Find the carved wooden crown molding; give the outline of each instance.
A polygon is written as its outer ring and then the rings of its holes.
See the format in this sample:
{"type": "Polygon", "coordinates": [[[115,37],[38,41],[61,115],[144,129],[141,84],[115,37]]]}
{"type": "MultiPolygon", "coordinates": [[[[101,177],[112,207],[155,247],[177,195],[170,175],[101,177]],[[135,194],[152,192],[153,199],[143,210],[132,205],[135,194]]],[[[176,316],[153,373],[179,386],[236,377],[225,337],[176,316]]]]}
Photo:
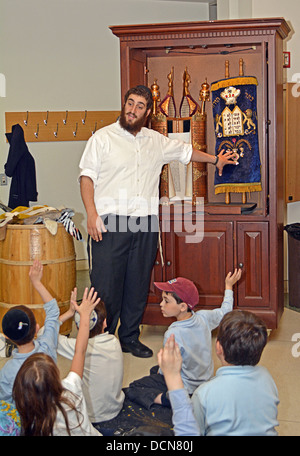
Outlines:
{"type": "Polygon", "coordinates": [[[283,39],[287,37],[291,29],[283,18],[268,18],[266,19],[230,20],[195,22],[174,23],[146,24],[111,26],[112,33],[119,37],[120,41],[124,42],[158,40],[179,40],[191,38],[220,38],[244,36],[271,35],[278,33],[283,39]]]}

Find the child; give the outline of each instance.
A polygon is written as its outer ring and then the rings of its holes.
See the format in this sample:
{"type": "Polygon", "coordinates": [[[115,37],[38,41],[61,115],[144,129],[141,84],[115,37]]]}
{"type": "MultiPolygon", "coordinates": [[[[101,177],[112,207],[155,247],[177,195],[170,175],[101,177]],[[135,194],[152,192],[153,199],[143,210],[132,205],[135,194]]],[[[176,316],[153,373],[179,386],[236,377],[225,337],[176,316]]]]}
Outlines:
{"type": "MultiPolygon", "coordinates": [[[[199,299],[198,290],[192,281],[180,277],[164,283],[154,283],[156,287],[162,290],[162,301],[160,305],[163,316],[168,317],[174,317],[178,320],[171,324],[164,336],[164,344],[171,334],[174,334],[183,359],[181,373],[184,385],[189,394],[192,394],[199,384],[208,380],[212,377],[214,368],[212,357],[211,331],[218,326],[223,316],[233,308],[233,285],[241,278],[241,270],[235,269],[234,273],[229,272],[225,280],[225,291],[223,303],[220,308],[209,310],[200,310],[196,312],[192,310],[198,303],[199,299]]],[[[129,399],[149,408],[155,403],[170,407],[169,401],[166,394],[167,390],[162,371],[152,368],[151,375],[132,382],[126,392],[129,399]]]]}
{"type": "MultiPolygon", "coordinates": [[[[112,419],[119,413],[123,405],[124,399],[124,392],[122,391],[123,375],[123,356],[119,340],[113,335],[105,332],[106,326],[106,311],[104,301],[100,301],[95,308],[91,315],[89,338],[85,360],[83,375],[83,391],[87,406],[88,415],[91,422],[94,423],[105,421],[112,419]]],[[[59,335],[58,344],[58,353],[69,359],[73,359],[76,342],[76,338],[69,338],[65,336],[59,335]]],[[[77,301],[77,290],[75,289],[71,298],[71,303],[68,311],[60,316],[61,323],[74,316],[75,312],[75,321],[78,327],[78,314],[73,306],[72,301],[77,301]]]]}
{"type": "Polygon", "coordinates": [[[88,292],[86,288],[80,307],[75,301],[71,302],[80,316],[80,324],[73,358],[70,371],[67,377],[61,381],[59,369],[51,357],[43,353],[37,353],[29,357],[22,365],[16,377],[13,388],[13,397],[21,419],[22,434],[26,436],[56,436],[61,435],[100,436],[101,434],[93,427],[88,418],[85,401],[82,390],[82,382],[85,354],[88,342],[90,318],[91,313],[100,300],[93,288],[88,292]]]}
{"type": "Polygon", "coordinates": [[[219,327],[216,344],[216,353],[221,362],[222,367],[218,369],[214,378],[198,387],[194,393],[191,402],[183,388],[183,384],[180,378],[181,355],[179,349],[170,338],[165,354],[162,350],[158,356],[159,363],[164,373],[169,390],[169,395],[173,411],[173,420],[176,435],[196,435],[197,424],[200,435],[217,436],[268,436],[277,435],[276,427],[278,423],[277,418],[278,394],[276,386],[269,372],[263,367],[257,365],[267,341],[267,330],[265,324],[255,315],[246,311],[232,311],[224,316],[219,327]],[[181,417],[189,418],[190,423],[188,427],[181,417]],[[194,423],[191,412],[193,406],[195,418],[194,423]]]}
{"type": "Polygon", "coordinates": [[[44,308],[46,315],[43,335],[35,338],[39,328],[31,309],[23,305],[14,306],[5,314],[2,320],[2,330],[6,338],[12,341],[18,347],[12,351],[12,358],[7,361],[0,371],[0,398],[5,401],[12,402],[12,388],[16,375],[22,364],[28,357],[34,353],[41,352],[49,354],[56,362],[57,356],[57,346],[59,327],[59,309],[56,301],[41,282],[43,269],[42,264],[36,259],[30,269],[29,276],[33,285],[40,295],[44,303],[44,308]]]}

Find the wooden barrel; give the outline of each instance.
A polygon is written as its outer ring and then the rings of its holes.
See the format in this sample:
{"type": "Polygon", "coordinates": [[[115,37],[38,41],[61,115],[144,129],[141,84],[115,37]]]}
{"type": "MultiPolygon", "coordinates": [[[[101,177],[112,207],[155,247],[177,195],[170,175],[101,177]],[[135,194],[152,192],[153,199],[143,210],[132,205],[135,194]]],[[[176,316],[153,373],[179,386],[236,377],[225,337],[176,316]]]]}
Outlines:
{"type": "MultiPolygon", "coordinates": [[[[6,238],[0,242],[0,319],[1,323],[4,315],[12,306],[22,304],[27,306],[33,310],[36,320],[40,327],[44,325],[45,313],[41,297],[32,285],[29,275],[29,271],[34,259],[38,259],[43,265],[43,273],[42,282],[56,300],[60,309],[60,313],[64,313],[69,307],[71,290],[76,286],[76,274],[75,251],[73,237],[67,233],[63,225],[58,224],[57,234],[52,235],[44,225],[12,225],[7,225],[6,238]]],[[[69,334],[72,329],[72,320],[68,320],[60,328],[60,334],[69,334]]]]}

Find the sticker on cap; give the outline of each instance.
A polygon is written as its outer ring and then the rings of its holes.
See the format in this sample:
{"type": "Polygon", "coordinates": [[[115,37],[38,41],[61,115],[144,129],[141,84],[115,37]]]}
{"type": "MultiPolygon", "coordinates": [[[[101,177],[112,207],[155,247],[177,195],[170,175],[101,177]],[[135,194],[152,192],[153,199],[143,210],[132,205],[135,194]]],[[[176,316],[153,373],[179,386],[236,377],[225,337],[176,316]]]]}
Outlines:
{"type": "Polygon", "coordinates": [[[178,281],[177,280],[176,278],[168,281],[169,284],[172,284],[178,281]]]}

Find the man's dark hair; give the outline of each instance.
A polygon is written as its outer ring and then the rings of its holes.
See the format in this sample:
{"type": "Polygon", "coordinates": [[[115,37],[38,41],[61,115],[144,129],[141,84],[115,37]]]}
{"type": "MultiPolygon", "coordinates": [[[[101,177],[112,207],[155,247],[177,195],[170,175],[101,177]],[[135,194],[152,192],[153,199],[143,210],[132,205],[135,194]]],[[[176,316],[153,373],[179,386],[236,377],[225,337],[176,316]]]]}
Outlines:
{"type": "Polygon", "coordinates": [[[226,314],[221,321],[219,326],[217,338],[223,349],[224,358],[227,363],[234,365],[256,365],[259,361],[263,350],[267,342],[267,329],[265,323],[253,313],[246,311],[241,311],[235,310],[226,314]]]}
{"type": "Polygon", "coordinates": [[[126,104],[127,100],[131,94],[133,94],[144,97],[146,101],[146,108],[152,110],[153,104],[152,92],[149,88],[143,85],[139,85],[130,89],[129,89],[125,95],[125,102],[126,104]]]}

